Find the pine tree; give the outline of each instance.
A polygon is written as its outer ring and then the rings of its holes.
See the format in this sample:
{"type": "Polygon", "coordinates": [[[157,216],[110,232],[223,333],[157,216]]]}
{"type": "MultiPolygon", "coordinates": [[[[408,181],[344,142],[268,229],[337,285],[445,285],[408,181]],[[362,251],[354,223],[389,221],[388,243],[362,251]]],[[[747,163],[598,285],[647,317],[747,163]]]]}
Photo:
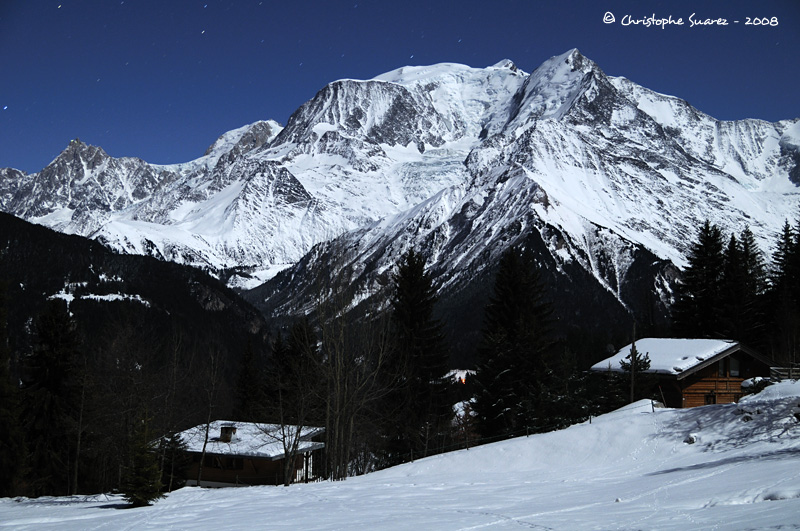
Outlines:
{"type": "Polygon", "coordinates": [[[741,257],[744,267],[748,292],[755,295],[762,295],[766,289],[767,285],[767,271],[763,253],[756,243],[754,234],[748,226],[743,231],[740,237],[741,257]]]}
{"type": "Polygon", "coordinates": [[[590,388],[593,384],[590,380],[588,372],[578,369],[579,363],[579,356],[571,349],[564,347],[563,351],[558,352],[558,356],[553,356],[545,368],[543,376],[541,380],[539,402],[536,416],[545,419],[547,426],[553,429],[560,429],[565,428],[577,422],[581,422],[587,419],[591,413],[590,404],[596,397],[590,388]]]}
{"type": "Polygon", "coordinates": [[[678,285],[673,312],[673,324],[676,334],[682,337],[710,337],[718,335],[721,331],[720,300],[724,262],[722,233],[719,228],[707,220],[699,231],[697,241],[691,245],[688,256],[688,264],[678,285]]]}
{"type": "Polygon", "coordinates": [[[746,296],[746,273],[744,267],[742,250],[736,237],[732,235],[723,255],[724,261],[720,286],[719,308],[720,322],[720,334],[727,338],[739,339],[739,335],[745,326],[747,317],[743,312],[746,296]]]}
{"type": "Polygon", "coordinates": [[[629,381],[625,381],[624,374],[614,370],[609,363],[603,372],[590,372],[587,378],[587,393],[589,397],[589,415],[596,416],[615,410],[627,404],[629,397],[629,381]]]}
{"type": "Polygon", "coordinates": [[[283,419],[288,423],[300,423],[319,420],[321,416],[318,403],[323,392],[319,387],[321,378],[320,373],[321,361],[314,330],[306,318],[295,321],[289,329],[286,339],[279,335],[273,344],[269,369],[267,375],[267,395],[266,415],[271,422],[283,419]]]}
{"type": "Polygon", "coordinates": [[[772,265],[770,273],[770,280],[773,288],[791,284],[792,277],[794,273],[796,238],[795,234],[787,219],[786,220],[778,239],[772,261],[772,265]]]}
{"type": "Polygon", "coordinates": [[[17,495],[21,494],[19,483],[22,477],[26,454],[22,431],[19,424],[20,414],[20,400],[18,386],[13,383],[10,367],[11,361],[11,354],[8,343],[6,312],[6,289],[4,284],[0,284],[0,479],[0,497],[17,495]]]}
{"type": "Polygon", "coordinates": [[[649,353],[641,354],[636,347],[635,339],[631,346],[631,351],[624,359],[620,360],[620,367],[624,372],[629,382],[630,398],[630,403],[633,403],[638,395],[637,391],[646,387],[645,383],[646,379],[644,376],[646,371],[649,370],[651,364],[649,356],[649,353]]]}
{"type": "Polygon", "coordinates": [[[165,437],[162,437],[159,442],[159,454],[163,456],[161,468],[161,479],[162,489],[167,493],[185,486],[187,474],[191,461],[190,457],[187,453],[187,445],[178,434],[173,433],[165,437]]]}
{"type": "Polygon", "coordinates": [[[264,399],[265,401],[263,382],[264,377],[262,369],[258,363],[252,345],[252,341],[248,340],[245,349],[235,391],[236,403],[234,410],[234,416],[236,420],[251,422],[263,420],[264,399]]]}
{"type": "Polygon", "coordinates": [[[553,344],[551,337],[551,305],[546,301],[538,268],[529,253],[522,254],[514,248],[504,253],[500,261],[492,295],[485,311],[485,320],[479,352],[479,364],[476,376],[476,389],[475,408],[481,433],[484,437],[509,436],[540,427],[548,422],[541,416],[542,396],[546,391],[547,356],[553,344]]]}
{"type": "MultiPolygon", "coordinates": [[[[271,423],[279,423],[280,442],[285,454],[283,476],[284,485],[288,486],[294,480],[296,459],[302,430],[307,426],[319,423],[323,419],[322,397],[324,393],[322,386],[321,360],[314,331],[307,319],[300,319],[291,326],[286,342],[279,336],[273,345],[272,358],[267,380],[268,392],[266,415],[271,423]]],[[[269,433],[275,433],[270,426],[269,433]]]]}
{"type": "Polygon", "coordinates": [[[387,395],[388,408],[393,410],[388,436],[395,453],[422,457],[442,446],[448,437],[453,411],[450,403],[449,382],[447,378],[449,357],[441,324],[433,315],[437,299],[431,276],[425,272],[425,259],[412,249],[401,257],[394,275],[394,292],[391,300],[392,310],[392,328],[394,340],[394,362],[390,370],[394,390],[387,395]]]}
{"type": "Polygon", "coordinates": [[[36,343],[33,353],[24,360],[24,377],[22,419],[26,435],[26,443],[29,450],[29,469],[33,495],[67,494],[71,492],[69,468],[70,458],[70,442],[75,429],[76,394],[72,380],[74,365],[80,345],[75,326],[63,302],[55,300],[50,302],[36,323],[36,343]]]}
{"type": "MultiPolygon", "coordinates": [[[[727,281],[725,288],[726,292],[737,293],[738,297],[734,306],[739,313],[738,328],[732,328],[727,336],[736,339],[752,347],[761,348],[765,345],[764,335],[766,328],[766,314],[764,306],[764,297],[767,287],[767,273],[763,255],[756,242],[752,232],[747,226],[743,231],[739,240],[740,284],[734,285],[727,281]]],[[[736,322],[736,318],[728,320],[736,322]]]]}
{"type": "Polygon", "coordinates": [[[786,271],[784,280],[785,286],[795,304],[796,308],[800,309],[800,215],[798,216],[795,227],[792,231],[792,237],[786,258],[786,263],[785,267],[786,271]]]}
{"type": "Polygon", "coordinates": [[[123,480],[122,490],[123,498],[130,504],[135,507],[150,505],[154,501],[164,496],[161,491],[163,485],[161,479],[162,475],[159,467],[157,450],[152,447],[149,426],[149,420],[146,415],[136,423],[130,442],[130,461],[123,480]]]}
{"type": "Polygon", "coordinates": [[[798,356],[800,331],[800,263],[800,239],[786,220],[777,242],[770,270],[770,285],[766,298],[770,311],[769,319],[770,323],[769,341],[771,345],[773,358],[781,363],[796,363],[800,357],[798,356]]]}

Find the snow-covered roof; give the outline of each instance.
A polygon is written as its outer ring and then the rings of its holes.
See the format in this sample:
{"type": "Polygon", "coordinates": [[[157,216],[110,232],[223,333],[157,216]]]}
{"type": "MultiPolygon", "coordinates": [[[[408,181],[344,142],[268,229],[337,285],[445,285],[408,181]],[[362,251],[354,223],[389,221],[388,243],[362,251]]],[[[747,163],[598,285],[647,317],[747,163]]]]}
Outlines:
{"type": "MultiPolygon", "coordinates": [[[[217,420],[210,423],[209,436],[206,452],[211,454],[261,458],[274,460],[284,458],[284,433],[287,441],[291,441],[297,432],[297,426],[283,426],[275,424],[217,420]],[[223,442],[220,438],[222,426],[232,426],[236,428],[230,442],[223,442]]],[[[178,434],[186,444],[189,452],[202,452],[206,431],[206,424],[201,424],[178,434]]],[[[316,450],[324,447],[324,443],[309,440],[313,437],[324,432],[324,428],[303,426],[300,431],[300,441],[298,445],[298,453],[316,450]]]]}
{"type": "MultiPolygon", "coordinates": [[[[645,372],[663,374],[680,375],[707,362],[713,358],[727,351],[734,349],[739,346],[738,342],[731,340],[698,339],[654,338],[645,338],[636,341],[636,348],[641,355],[648,354],[650,361],[650,368],[645,372]]],[[[592,366],[591,371],[605,371],[622,372],[620,361],[630,355],[632,345],[627,345],[614,355],[592,366]]]]}

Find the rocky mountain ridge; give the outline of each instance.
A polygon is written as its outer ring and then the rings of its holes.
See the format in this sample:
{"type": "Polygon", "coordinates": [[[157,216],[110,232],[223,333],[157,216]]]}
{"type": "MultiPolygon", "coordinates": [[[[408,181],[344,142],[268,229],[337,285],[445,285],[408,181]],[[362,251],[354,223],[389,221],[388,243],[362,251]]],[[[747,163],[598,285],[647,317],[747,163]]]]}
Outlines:
{"type": "MultiPolygon", "coordinates": [[[[253,287],[296,263],[313,269],[315,259],[345,248],[362,299],[379,289],[398,255],[413,245],[424,250],[440,285],[454,294],[472,282],[508,245],[533,240],[556,275],[580,270],[628,311],[638,306],[625,292],[647,290],[664,306],[669,300],[668,265],[681,265],[696,226],[707,217],[728,231],[739,231],[749,224],[765,251],[784,221],[797,213],[800,158],[800,121],[770,123],[758,120],[717,121],[677,98],[656,93],[625,79],[606,76],[598,66],[574,49],[548,60],[529,75],[507,60],[483,69],[451,64],[401,68],[367,81],[341,80],[329,84],[293,114],[284,129],[274,122],[258,122],[225,134],[198,160],[170,166],[150,165],[138,159],[108,157],[102,150],[76,141],[40,173],[28,175],[10,169],[0,170],[0,209],[59,230],[95,238],[113,249],[196,265],[228,274],[231,286],[253,287]],[[628,289],[629,278],[659,263],[644,279],[647,288],[628,289]]],[[[275,311],[297,311],[303,301],[268,302],[275,311]]],[[[278,293],[285,282],[279,278],[258,293],[278,293]]],[[[298,285],[299,269],[284,274],[298,285]]]]}
{"type": "Polygon", "coordinates": [[[665,327],[678,266],[684,265],[684,254],[702,221],[709,218],[729,233],[751,227],[768,253],[784,220],[795,218],[799,196],[793,178],[800,126],[796,119],[772,124],[762,121],[718,122],[680,100],[642,89],[621,78],[608,78],[594,63],[573,51],[546,62],[518,88],[504,120],[493,119],[491,130],[464,160],[468,180],[442,190],[408,210],[318,246],[297,265],[251,293],[251,300],[272,316],[308,312],[314,299],[314,278],[336,266],[354,289],[356,303],[365,301],[389,285],[390,274],[400,255],[413,246],[429,257],[429,268],[438,282],[446,315],[458,321],[464,349],[474,346],[481,319],[469,316],[484,305],[498,255],[513,244],[534,249],[558,307],[563,326],[578,326],[585,331],[629,333],[632,317],[648,326],[665,327]]]}

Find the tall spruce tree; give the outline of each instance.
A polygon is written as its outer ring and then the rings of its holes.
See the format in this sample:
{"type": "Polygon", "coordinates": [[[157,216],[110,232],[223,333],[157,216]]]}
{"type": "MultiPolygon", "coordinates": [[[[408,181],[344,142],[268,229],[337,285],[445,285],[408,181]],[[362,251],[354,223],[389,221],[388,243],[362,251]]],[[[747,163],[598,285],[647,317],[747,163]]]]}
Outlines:
{"type": "Polygon", "coordinates": [[[151,443],[150,420],[145,413],[135,424],[133,433],[130,442],[129,463],[125,471],[122,488],[123,498],[135,507],[149,505],[153,501],[164,496],[162,492],[162,472],[159,467],[158,453],[151,443]]]}
{"type": "Polygon", "coordinates": [[[161,456],[161,482],[163,491],[168,492],[184,487],[191,462],[191,457],[187,452],[188,448],[184,440],[175,432],[163,437],[159,441],[159,453],[161,456]]]}
{"type": "Polygon", "coordinates": [[[258,362],[252,345],[252,341],[248,340],[246,344],[235,391],[235,398],[234,415],[236,420],[250,422],[263,421],[265,396],[264,387],[264,372],[258,362]]]}
{"type": "Polygon", "coordinates": [[[629,384],[629,402],[632,403],[637,400],[641,393],[647,386],[646,384],[647,380],[645,371],[649,370],[651,364],[649,353],[641,354],[637,348],[634,340],[629,354],[619,362],[629,384]]]}
{"type": "Polygon", "coordinates": [[[765,315],[763,297],[766,290],[766,269],[763,257],[751,230],[747,226],[736,241],[733,235],[725,255],[725,264],[722,283],[722,315],[724,335],[729,338],[735,339],[755,348],[764,347],[765,315]]]}
{"type": "Polygon", "coordinates": [[[19,389],[13,380],[11,370],[11,352],[8,344],[6,302],[6,289],[5,284],[0,283],[0,475],[3,479],[0,483],[0,497],[17,495],[22,494],[20,484],[24,470],[25,456],[25,448],[22,430],[20,426],[20,404],[19,389]]]}
{"type": "Polygon", "coordinates": [[[794,270],[796,242],[796,236],[788,220],[786,220],[776,243],[776,247],[772,259],[772,266],[770,270],[770,281],[773,288],[791,285],[795,271],[794,270]]]}
{"type": "Polygon", "coordinates": [[[453,414],[449,391],[450,383],[447,377],[449,356],[441,323],[433,316],[437,298],[431,277],[425,270],[425,258],[411,249],[399,260],[394,277],[394,291],[391,299],[392,315],[391,325],[394,339],[393,360],[389,368],[392,389],[384,401],[391,417],[387,430],[387,462],[400,461],[409,458],[422,457],[441,448],[449,435],[451,421],[453,414]]]}
{"type": "Polygon", "coordinates": [[[320,387],[321,374],[320,369],[322,362],[317,344],[317,338],[314,330],[306,317],[295,321],[290,327],[286,338],[279,336],[272,346],[272,354],[266,380],[268,387],[265,411],[266,419],[270,422],[279,422],[282,418],[289,424],[305,423],[310,421],[319,422],[322,416],[319,404],[320,398],[324,393],[320,387]]]}
{"type": "Polygon", "coordinates": [[[481,434],[485,437],[509,436],[539,429],[548,423],[541,415],[542,396],[546,394],[547,356],[554,343],[551,338],[552,310],[541,283],[539,270],[531,255],[512,248],[505,252],[500,260],[492,295],[485,310],[485,319],[479,351],[479,364],[475,378],[476,382],[475,409],[481,434]]]}
{"type": "Polygon", "coordinates": [[[775,271],[778,277],[778,284],[787,294],[793,301],[796,306],[800,308],[800,214],[794,228],[789,227],[787,222],[784,228],[779,241],[775,259],[775,271]]]}
{"type": "Polygon", "coordinates": [[[720,313],[724,259],[722,234],[719,228],[706,220],[698,233],[697,240],[691,245],[688,256],[688,264],[679,282],[672,314],[675,333],[682,337],[713,337],[722,333],[721,317],[720,313]]]}
{"type": "Polygon", "coordinates": [[[778,238],[770,270],[770,285],[766,298],[770,313],[769,317],[770,323],[769,341],[773,358],[781,363],[788,364],[797,363],[800,359],[800,303],[800,239],[787,220],[778,238]]]}
{"type": "Polygon", "coordinates": [[[63,301],[55,300],[49,303],[36,322],[36,342],[33,353],[24,360],[24,377],[22,417],[29,454],[30,483],[33,495],[54,495],[71,493],[70,476],[70,442],[75,431],[76,392],[73,382],[74,365],[80,346],[74,323],[69,314],[63,301]]]}
{"type": "Polygon", "coordinates": [[[743,231],[740,237],[741,253],[741,257],[744,267],[749,292],[756,295],[760,295],[764,293],[767,287],[767,269],[763,253],[756,242],[754,234],[748,226],[743,231]]]}
{"type": "Polygon", "coordinates": [[[733,338],[740,339],[736,336],[743,330],[746,320],[743,310],[746,297],[746,274],[743,263],[741,247],[735,235],[731,235],[729,243],[724,252],[724,259],[720,287],[719,305],[720,327],[719,333],[727,338],[733,338]]]}
{"type": "MultiPolygon", "coordinates": [[[[278,442],[282,444],[285,456],[283,475],[284,485],[288,486],[295,478],[295,468],[301,433],[306,426],[318,424],[324,419],[322,376],[322,362],[317,344],[316,334],[306,318],[296,321],[290,328],[286,341],[279,337],[273,345],[272,357],[267,379],[268,385],[266,415],[270,423],[276,423],[280,425],[278,442]]],[[[275,434],[271,427],[265,427],[265,432],[275,434]]]]}

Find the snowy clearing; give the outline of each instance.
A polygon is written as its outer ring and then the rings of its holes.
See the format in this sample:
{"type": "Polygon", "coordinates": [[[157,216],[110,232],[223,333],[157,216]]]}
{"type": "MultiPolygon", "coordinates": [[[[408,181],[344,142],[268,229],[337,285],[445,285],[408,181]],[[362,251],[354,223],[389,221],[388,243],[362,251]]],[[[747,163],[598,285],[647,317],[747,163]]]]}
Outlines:
{"type": "Polygon", "coordinates": [[[0,528],[27,529],[414,529],[418,530],[519,529],[797,529],[800,524],[800,382],[782,382],[737,404],[715,405],[682,410],[652,409],[649,401],[641,401],[586,423],[553,433],[524,437],[426,459],[346,481],[277,487],[213,489],[183,488],[150,507],[119,510],[126,504],[117,496],[0,499],[0,528]]]}

